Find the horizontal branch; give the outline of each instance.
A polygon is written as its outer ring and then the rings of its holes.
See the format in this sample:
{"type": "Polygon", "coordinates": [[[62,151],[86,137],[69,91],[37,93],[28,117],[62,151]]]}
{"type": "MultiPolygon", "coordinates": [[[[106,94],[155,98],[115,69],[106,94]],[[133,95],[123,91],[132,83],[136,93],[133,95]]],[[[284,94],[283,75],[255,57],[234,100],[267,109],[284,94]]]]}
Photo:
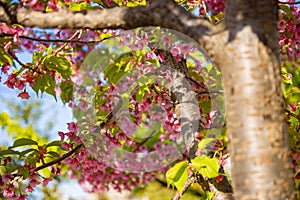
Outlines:
{"type": "Polygon", "coordinates": [[[116,7],[108,9],[98,10],[92,10],[77,12],[66,10],[45,13],[44,12],[21,8],[19,8],[6,4],[4,0],[0,0],[0,22],[3,22],[9,25],[12,24],[19,24],[25,27],[54,28],[67,29],[95,29],[99,30],[108,29],[132,29],[140,27],[157,26],[164,28],[172,29],[182,33],[196,40],[203,48],[218,67],[221,65],[221,58],[215,59],[222,49],[218,49],[220,40],[225,42],[227,35],[219,34],[225,32],[224,23],[216,25],[211,24],[208,20],[198,18],[194,16],[173,0],[152,0],[145,6],[140,6],[131,8],[127,7],[116,7]]]}
{"type": "MultiPolygon", "coordinates": [[[[38,42],[49,43],[55,42],[68,43],[74,43],[87,44],[91,44],[103,42],[103,41],[114,37],[116,36],[112,36],[107,38],[95,40],[81,40],[75,39],[71,40],[65,39],[48,39],[38,38],[26,36],[20,36],[18,37],[22,39],[29,40],[38,42]]],[[[6,34],[2,33],[1,35],[0,33],[0,38],[7,37],[11,37],[11,38],[15,35],[11,34],[6,34]]]]}
{"type": "Polygon", "coordinates": [[[138,27],[153,26],[159,26],[165,28],[169,28],[183,33],[198,41],[203,35],[211,33],[210,32],[211,23],[206,20],[195,17],[178,4],[172,0],[153,0],[146,6],[140,6],[132,8],[124,7],[115,7],[110,9],[96,10],[91,10],[80,12],[76,12],[68,10],[63,10],[55,12],[50,12],[46,13],[44,12],[21,8],[11,8],[11,5],[4,4],[3,1],[0,5],[0,21],[9,24],[19,24],[25,27],[54,28],[69,29],[80,29],[84,28],[93,29],[114,29],[118,28],[127,29],[133,29],[138,27]]]}

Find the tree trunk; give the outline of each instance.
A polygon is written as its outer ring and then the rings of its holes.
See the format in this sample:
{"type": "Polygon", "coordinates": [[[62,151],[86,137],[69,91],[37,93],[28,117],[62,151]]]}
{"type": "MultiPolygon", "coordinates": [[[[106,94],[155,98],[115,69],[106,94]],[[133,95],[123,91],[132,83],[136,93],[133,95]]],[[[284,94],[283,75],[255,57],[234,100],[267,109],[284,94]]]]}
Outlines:
{"type": "Polygon", "coordinates": [[[239,200],[254,199],[270,199],[274,200],[293,199],[294,192],[293,175],[288,150],[288,142],[286,130],[286,120],[284,111],[279,60],[279,52],[277,35],[277,2],[270,0],[261,1],[251,0],[227,0],[225,23],[228,32],[223,33],[223,39],[219,39],[219,43],[223,43],[218,52],[224,52],[217,56],[217,63],[222,63],[221,69],[224,83],[225,90],[227,119],[227,131],[230,143],[230,147],[232,164],[232,177],[235,199],[239,200]]]}

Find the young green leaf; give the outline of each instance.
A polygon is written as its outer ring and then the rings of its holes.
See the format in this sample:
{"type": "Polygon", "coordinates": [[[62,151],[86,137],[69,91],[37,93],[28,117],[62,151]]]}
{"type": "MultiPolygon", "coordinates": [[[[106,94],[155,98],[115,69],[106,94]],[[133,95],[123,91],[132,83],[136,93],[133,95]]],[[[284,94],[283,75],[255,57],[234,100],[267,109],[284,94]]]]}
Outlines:
{"type": "Polygon", "coordinates": [[[54,70],[58,72],[62,75],[62,77],[66,79],[70,78],[71,74],[73,73],[70,62],[69,60],[63,57],[51,56],[45,60],[45,63],[48,69],[50,69],[54,70]]]}
{"type": "Polygon", "coordinates": [[[188,178],[187,167],[187,161],[183,161],[179,163],[178,163],[169,169],[166,174],[166,178],[168,186],[169,188],[169,185],[175,186],[180,193],[182,192],[182,189],[184,184],[188,178]]]}
{"type": "Polygon", "coordinates": [[[56,152],[52,151],[50,151],[46,153],[50,154],[52,157],[60,157],[60,154],[56,152]]]}
{"type": "Polygon", "coordinates": [[[29,153],[33,151],[38,151],[36,149],[30,148],[31,149],[27,149],[19,153],[21,154],[18,155],[23,156],[24,156],[29,153]]]}
{"type": "Polygon", "coordinates": [[[192,166],[196,168],[200,174],[208,178],[213,178],[218,176],[219,174],[219,163],[217,159],[215,158],[211,158],[206,155],[201,155],[203,156],[197,157],[191,160],[192,164],[192,166]]]}
{"type": "Polygon", "coordinates": [[[62,142],[63,141],[58,140],[54,140],[56,141],[53,141],[47,144],[46,147],[47,148],[53,146],[61,146],[62,142]]]}
{"type": "Polygon", "coordinates": [[[206,149],[209,144],[216,140],[215,138],[205,138],[201,140],[198,144],[198,148],[202,149],[206,149]]]}
{"type": "Polygon", "coordinates": [[[27,138],[21,138],[19,139],[18,139],[14,142],[12,147],[10,148],[21,147],[19,146],[33,145],[37,145],[39,144],[35,141],[31,139],[27,138]]]}
{"type": "Polygon", "coordinates": [[[56,95],[55,88],[56,84],[54,76],[50,76],[50,74],[45,74],[41,77],[37,77],[34,84],[32,88],[36,92],[37,96],[40,90],[43,95],[43,92],[46,92],[51,95],[56,99],[56,95]]]}
{"type": "Polygon", "coordinates": [[[15,151],[11,149],[7,149],[5,150],[1,150],[0,152],[0,156],[9,155],[15,155],[13,154],[18,155],[21,153],[19,151],[15,151]]]}

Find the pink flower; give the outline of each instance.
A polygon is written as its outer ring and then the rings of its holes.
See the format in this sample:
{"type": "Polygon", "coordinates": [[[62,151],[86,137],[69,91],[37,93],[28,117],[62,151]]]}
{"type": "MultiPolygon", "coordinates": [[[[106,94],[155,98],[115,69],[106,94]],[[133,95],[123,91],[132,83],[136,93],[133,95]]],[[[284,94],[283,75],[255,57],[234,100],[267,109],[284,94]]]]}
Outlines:
{"type": "Polygon", "coordinates": [[[5,184],[8,180],[13,179],[13,175],[11,174],[3,174],[2,176],[2,180],[5,184]]]}
{"type": "Polygon", "coordinates": [[[61,96],[62,91],[61,91],[60,87],[56,86],[55,89],[56,94],[57,96],[61,96]]]}
{"type": "Polygon", "coordinates": [[[50,178],[45,178],[43,181],[43,186],[49,185],[48,184],[51,180],[52,182],[52,177],[48,177],[50,178]]]}
{"type": "Polygon", "coordinates": [[[12,28],[7,26],[6,24],[2,23],[0,23],[0,32],[2,32],[10,34],[15,34],[17,31],[16,30],[12,28]]]}
{"type": "Polygon", "coordinates": [[[19,196],[18,199],[19,200],[27,200],[25,199],[29,196],[27,195],[25,195],[23,194],[19,196]]]}
{"type": "Polygon", "coordinates": [[[10,68],[10,66],[8,65],[3,65],[1,69],[1,71],[5,74],[7,74],[7,72],[10,68]]]}
{"type": "Polygon", "coordinates": [[[150,60],[153,59],[153,52],[147,52],[145,55],[146,60],[150,60]]]}
{"type": "Polygon", "coordinates": [[[66,133],[67,137],[70,139],[77,137],[75,136],[77,135],[73,132],[68,132],[70,133],[66,133]]]}
{"type": "Polygon", "coordinates": [[[35,179],[31,179],[29,183],[30,186],[34,188],[35,187],[41,183],[39,181],[35,179]]]}
{"type": "Polygon", "coordinates": [[[2,192],[4,197],[6,198],[10,198],[14,197],[14,191],[9,189],[5,189],[0,192],[2,192]]]}
{"type": "Polygon", "coordinates": [[[14,89],[15,84],[18,80],[17,76],[14,74],[12,73],[8,75],[8,79],[3,83],[7,85],[7,87],[8,87],[12,89],[14,89]]]}
{"type": "Polygon", "coordinates": [[[182,44],[180,45],[179,46],[179,47],[181,51],[184,56],[185,59],[187,55],[187,54],[193,51],[193,48],[188,44],[182,44]]]}
{"type": "Polygon", "coordinates": [[[68,130],[72,132],[76,132],[75,133],[79,132],[79,128],[78,124],[74,123],[76,122],[70,122],[72,123],[67,123],[68,127],[68,130]]]}
{"type": "Polygon", "coordinates": [[[6,45],[4,47],[5,50],[7,50],[11,47],[12,43],[10,40],[7,44],[6,42],[6,45]]]}
{"type": "Polygon", "coordinates": [[[23,99],[29,99],[30,96],[29,95],[26,91],[25,89],[24,91],[19,94],[18,97],[22,98],[23,99]]]}
{"type": "Polygon", "coordinates": [[[164,34],[161,38],[161,41],[163,41],[163,45],[171,47],[169,46],[171,46],[171,42],[170,38],[165,35],[164,34]]]}
{"type": "Polygon", "coordinates": [[[71,149],[71,145],[70,145],[66,143],[65,143],[61,145],[61,147],[67,150],[70,150],[71,149]]]}
{"type": "Polygon", "coordinates": [[[34,190],[32,186],[29,185],[25,188],[25,192],[33,192],[34,190]]]}
{"type": "Polygon", "coordinates": [[[170,53],[173,55],[171,56],[177,57],[179,54],[179,57],[181,53],[181,49],[177,46],[173,47],[172,48],[170,51],[170,53]]]}
{"type": "Polygon", "coordinates": [[[219,175],[219,176],[215,178],[215,179],[217,183],[221,182],[224,178],[224,176],[223,175],[219,175]]]}
{"type": "Polygon", "coordinates": [[[158,56],[158,58],[160,62],[164,62],[164,57],[163,53],[160,53],[158,56]]]}
{"type": "Polygon", "coordinates": [[[278,25],[279,27],[279,32],[284,32],[284,31],[286,27],[286,21],[284,20],[280,20],[278,25]]]}
{"type": "Polygon", "coordinates": [[[65,135],[63,132],[59,131],[58,133],[59,137],[60,135],[61,141],[64,141],[65,135]]]}
{"type": "Polygon", "coordinates": [[[20,90],[23,90],[25,86],[25,82],[21,80],[18,80],[15,85],[16,88],[20,90]]]}
{"type": "Polygon", "coordinates": [[[53,10],[56,11],[61,9],[61,8],[58,3],[57,0],[53,0],[51,1],[52,0],[48,1],[48,7],[53,10]]]}
{"type": "Polygon", "coordinates": [[[88,106],[88,103],[85,101],[80,99],[80,105],[79,106],[81,110],[87,110],[88,106]]]}

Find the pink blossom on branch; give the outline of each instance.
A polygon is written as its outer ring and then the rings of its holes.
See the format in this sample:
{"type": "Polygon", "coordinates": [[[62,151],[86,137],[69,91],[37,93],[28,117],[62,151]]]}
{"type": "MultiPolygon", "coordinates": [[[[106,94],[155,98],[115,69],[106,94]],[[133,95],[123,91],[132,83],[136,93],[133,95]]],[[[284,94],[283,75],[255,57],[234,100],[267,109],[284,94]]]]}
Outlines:
{"type": "Polygon", "coordinates": [[[19,93],[18,97],[19,97],[23,99],[29,99],[30,96],[29,95],[26,91],[25,89],[23,92],[19,93]]]}

